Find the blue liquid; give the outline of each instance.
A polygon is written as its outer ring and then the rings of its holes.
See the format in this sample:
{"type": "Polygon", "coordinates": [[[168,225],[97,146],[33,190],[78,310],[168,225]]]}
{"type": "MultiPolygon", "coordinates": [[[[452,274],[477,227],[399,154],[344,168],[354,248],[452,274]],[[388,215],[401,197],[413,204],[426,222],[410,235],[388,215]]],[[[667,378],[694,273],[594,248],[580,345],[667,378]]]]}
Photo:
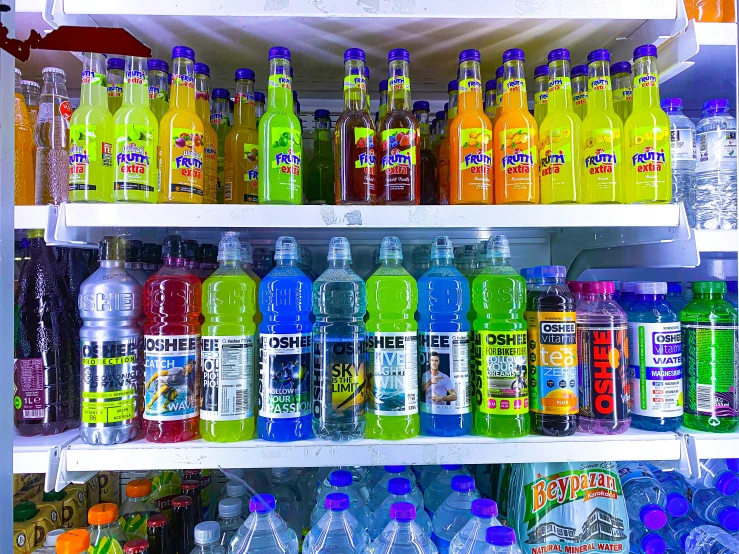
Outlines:
{"type": "Polygon", "coordinates": [[[636,295],[632,292],[621,292],[618,301],[624,311],[628,312],[633,304],[635,303],[636,299],[636,295]]]}
{"type": "MultiPolygon", "coordinates": [[[[295,260],[279,260],[276,267],[265,276],[259,286],[259,303],[263,319],[259,326],[259,334],[311,334],[312,324],[309,318],[312,307],[312,284],[309,278],[298,268],[295,260]]],[[[259,415],[257,419],[257,430],[259,438],[270,441],[285,442],[306,439],[312,435],[310,410],[304,416],[289,418],[272,418],[259,415]]],[[[312,368],[308,367],[303,369],[309,373],[312,368]]]]}
{"type": "MultiPolygon", "coordinates": [[[[445,260],[434,260],[434,265],[418,280],[419,349],[422,343],[422,333],[469,333],[470,326],[467,316],[470,309],[470,296],[469,283],[466,277],[445,260]]],[[[468,401],[468,412],[463,414],[441,415],[420,410],[421,434],[425,435],[446,437],[466,435],[470,433],[473,420],[471,409],[468,401]]],[[[455,390],[458,398],[463,394],[469,398],[469,380],[466,391],[455,390]]],[[[424,372],[421,366],[419,354],[419,377],[423,377],[424,372]]],[[[419,388],[420,401],[424,401],[424,392],[419,388]]],[[[472,375],[468,373],[468,379],[472,379],[472,375]]]]}
{"type": "MultiPolygon", "coordinates": [[[[627,311],[629,323],[635,322],[646,323],[668,323],[679,322],[679,317],[674,311],[663,295],[641,295],[634,295],[633,301],[627,311]]],[[[645,430],[663,432],[674,431],[682,426],[682,417],[653,417],[632,413],[632,425],[637,428],[645,430]]],[[[637,345],[630,345],[630,356],[637,356],[637,345]]]]}

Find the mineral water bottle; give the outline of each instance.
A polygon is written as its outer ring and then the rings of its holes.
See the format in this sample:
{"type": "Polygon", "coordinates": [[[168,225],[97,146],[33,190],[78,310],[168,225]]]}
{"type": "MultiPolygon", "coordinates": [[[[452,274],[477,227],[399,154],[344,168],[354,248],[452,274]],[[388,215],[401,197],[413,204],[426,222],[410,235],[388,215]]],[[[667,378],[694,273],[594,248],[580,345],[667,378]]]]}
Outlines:
{"type": "Polygon", "coordinates": [[[739,489],[739,477],[732,472],[724,459],[711,459],[700,462],[700,477],[687,478],[687,482],[694,488],[703,488],[710,489],[714,488],[721,494],[728,496],[734,495],[739,489]]]}
{"type": "Polygon", "coordinates": [[[329,481],[330,487],[324,487],[310,515],[310,524],[313,528],[325,514],[328,508],[325,502],[326,498],[330,495],[339,493],[345,495],[350,501],[349,512],[359,523],[363,529],[368,529],[370,524],[371,514],[365,501],[359,493],[353,486],[353,481],[352,472],[345,470],[338,470],[330,472],[329,481]]]}
{"type": "Polygon", "coordinates": [[[60,204],[69,201],[69,123],[73,112],[68,96],[66,85],[66,74],[61,68],[47,67],[42,70],[43,83],[40,100],[38,117],[34,131],[34,138],[37,149],[36,156],[35,183],[35,199],[37,205],[60,204]]]}
{"type": "Polygon", "coordinates": [[[248,492],[245,486],[241,483],[237,481],[229,481],[225,487],[227,498],[232,498],[238,500],[242,505],[241,511],[242,517],[248,517],[249,509],[249,501],[248,492]]]}
{"type": "Polygon", "coordinates": [[[438,550],[429,537],[415,521],[417,510],[414,505],[404,502],[400,502],[393,505],[390,510],[391,521],[372,545],[373,554],[438,554],[438,550]]]}
{"type": "Polygon", "coordinates": [[[697,156],[695,196],[695,227],[703,229],[737,229],[737,153],[736,120],[729,113],[729,101],[725,99],[715,99],[704,102],[702,118],[697,125],[697,156]]]}
{"type": "Polygon", "coordinates": [[[277,504],[276,510],[278,515],[295,531],[297,536],[301,537],[303,528],[307,525],[307,515],[305,512],[302,500],[302,496],[292,475],[290,468],[272,468],[272,476],[270,488],[270,493],[275,497],[277,504]]]}
{"type": "Polygon", "coordinates": [[[432,539],[441,554],[448,554],[452,539],[465,525],[472,516],[471,509],[472,502],[480,496],[475,487],[474,479],[467,475],[459,475],[452,478],[452,492],[435,512],[432,521],[433,530],[432,539]]]}
{"type": "Polygon", "coordinates": [[[253,497],[250,501],[249,506],[251,514],[237,532],[228,548],[228,554],[298,554],[298,538],[294,531],[288,527],[275,511],[275,497],[269,494],[264,494],[253,497]]]}
{"type": "Polygon", "coordinates": [[[631,550],[632,554],[635,550],[637,554],[664,554],[666,547],[666,542],[660,534],[647,528],[639,522],[631,522],[629,535],[631,550]]]}
{"type": "Polygon", "coordinates": [[[220,526],[218,522],[210,521],[198,523],[194,529],[194,540],[195,546],[190,554],[226,554],[226,550],[220,542],[221,534],[220,526]]]}
{"type": "Polygon", "coordinates": [[[719,525],[729,532],[734,533],[739,530],[739,498],[726,496],[722,493],[716,490],[708,489],[697,489],[692,496],[692,505],[695,512],[704,520],[710,524],[719,525]]]}
{"type": "Polygon", "coordinates": [[[695,178],[696,156],[696,129],[693,123],[682,111],[683,104],[681,98],[664,98],[661,103],[661,107],[667,114],[670,121],[673,188],[672,203],[683,203],[690,227],[695,227],[695,178]]]}
{"type": "Polygon", "coordinates": [[[618,466],[621,483],[628,513],[630,520],[641,523],[650,530],[658,530],[665,526],[667,517],[664,509],[666,505],[666,493],[648,467],[644,462],[619,462],[618,466]]]}
{"type": "Polygon", "coordinates": [[[220,529],[221,533],[219,542],[223,547],[228,548],[233,537],[244,521],[241,515],[242,511],[242,505],[240,499],[234,498],[225,498],[218,503],[218,516],[217,520],[220,525],[220,529]]]}
{"type": "Polygon", "coordinates": [[[383,501],[372,517],[369,532],[372,539],[376,539],[391,520],[390,513],[392,506],[399,502],[406,502],[414,505],[417,511],[416,522],[423,530],[427,535],[431,536],[432,530],[432,523],[430,517],[424,510],[423,503],[418,504],[418,499],[412,495],[412,487],[411,482],[406,478],[393,478],[388,483],[388,494],[383,501]]]}
{"type": "Polygon", "coordinates": [[[662,534],[669,547],[677,549],[681,552],[684,552],[687,538],[692,530],[706,523],[692,510],[681,517],[673,518],[669,518],[667,525],[663,530],[662,534]]]}
{"type": "Polygon", "coordinates": [[[717,527],[709,525],[701,525],[693,530],[687,538],[685,546],[685,554],[733,554],[739,551],[739,540],[717,527]]]}
{"type": "Polygon", "coordinates": [[[682,475],[676,471],[663,471],[659,468],[650,464],[649,468],[667,494],[666,499],[666,510],[668,514],[674,518],[683,517],[690,509],[690,503],[686,497],[688,485],[682,475]]]}
{"type": "Polygon", "coordinates": [[[385,474],[377,484],[373,487],[369,502],[369,507],[371,511],[375,511],[381,505],[388,493],[388,485],[390,480],[394,478],[401,477],[407,478],[410,482],[412,486],[412,495],[416,500],[419,506],[424,506],[424,501],[423,496],[417,488],[415,477],[411,471],[405,466],[400,465],[396,466],[384,466],[385,474]]]}
{"type": "Polygon", "coordinates": [[[521,551],[516,542],[516,535],[514,529],[505,526],[489,527],[486,532],[486,541],[489,546],[484,552],[484,554],[521,554],[521,551]]]}
{"type": "Polygon", "coordinates": [[[452,540],[449,549],[449,554],[483,554],[489,545],[486,540],[487,534],[487,530],[492,527],[502,525],[497,518],[498,511],[496,503],[490,499],[477,499],[472,502],[470,511],[472,516],[452,540]]]}
{"type": "Polygon", "coordinates": [[[303,554],[329,554],[341,552],[343,554],[367,554],[370,544],[370,540],[365,528],[356,520],[349,510],[351,502],[348,496],[343,493],[330,493],[324,500],[325,513],[312,528],[306,537],[303,546],[303,554]]]}
{"type": "Polygon", "coordinates": [[[437,476],[442,470],[442,466],[422,466],[418,474],[418,486],[420,491],[425,495],[425,491],[430,486],[437,476]]]}
{"type": "Polygon", "coordinates": [[[469,472],[460,464],[448,464],[446,465],[441,465],[441,469],[435,478],[425,490],[423,499],[426,511],[433,517],[434,513],[444,501],[452,492],[451,484],[453,478],[459,475],[469,475],[469,472]]]}

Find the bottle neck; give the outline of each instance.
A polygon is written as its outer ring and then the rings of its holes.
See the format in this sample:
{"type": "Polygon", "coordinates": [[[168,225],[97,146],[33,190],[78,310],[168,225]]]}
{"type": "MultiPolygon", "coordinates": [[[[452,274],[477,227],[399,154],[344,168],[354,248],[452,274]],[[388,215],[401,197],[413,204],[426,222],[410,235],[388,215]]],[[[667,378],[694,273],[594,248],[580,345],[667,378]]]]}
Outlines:
{"type": "Polygon", "coordinates": [[[436,258],[431,260],[431,267],[449,267],[453,265],[453,258],[445,257],[440,258],[436,258]]]}
{"type": "Polygon", "coordinates": [[[255,115],[257,119],[257,120],[261,118],[264,113],[265,107],[264,103],[260,101],[257,101],[255,105],[255,115]]]}
{"type": "Polygon", "coordinates": [[[564,110],[568,110],[572,109],[572,95],[569,64],[568,60],[556,60],[549,63],[548,102],[548,111],[564,110]]]}
{"type": "Polygon", "coordinates": [[[501,94],[502,99],[501,111],[515,110],[527,110],[526,85],[523,61],[519,60],[508,60],[504,65],[501,94]]]}
{"type": "Polygon", "coordinates": [[[321,118],[315,120],[314,141],[314,154],[320,156],[332,156],[331,131],[331,127],[330,120],[321,118]]]}
{"type": "Polygon", "coordinates": [[[298,265],[298,260],[294,259],[276,259],[275,262],[275,266],[278,267],[294,267],[298,268],[299,264],[298,265]]]}
{"type": "MultiPolygon", "coordinates": [[[[234,104],[234,125],[243,126],[256,130],[256,103],[254,93],[254,82],[249,79],[238,79],[236,82],[236,90],[234,104]]],[[[226,106],[228,106],[228,100],[226,100],[226,106]]]]}
{"type": "Polygon", "coordinates": [[[23,92],[23,87],[21,81],[22,81],[21,74],[20,74],[16,72],[15,75],[15,83],[14,81],[15,93],[17,95],[21,95],[23,98],[24,102],[26,102],[26,99],[23,92]]]}
{"type": "Polygon", "coordinates": [[[123,99],[124,104],[148,106],[149,102],[148,92],[149,88],[148,72],[146,66],[147,62],[146,58],[140,57],[126,56],[126,67],[124,76],[123,99]]]}
{"type": "Polygon", "coordinates": [[[430,150],[431,138],[429,120],[429,112],[426,110],[418,110],[413,112],[419,124],[421,143],[421,149],[430,150]]]}
{"type": "Polygon", "coordinates": [[[725,295],[723,293],[713,292],[702,293],[694,292],[694,299],[711,300],[723,300],[725,295]]]}
{"type": "Polygon", "coordinates": [[[510,258],[497,256],[493,256],[488,258],[487,259],[490,265],[498,267],[505,266],[510,266],[510,258]]]}
{"type": "Polygon", "coordinates": [[[121,260],[100,260],[98,265],[102,268],[116,268],[123,267],[125,263],[121,260]]]}
{"type": "MultiPolygon", "coordinates": [[[[239,260],[233,259],[226,259],[221,261],[220,262],[220,267],[234,269],[238,268],[239,270],[241,267],[241,262],[239,258],[239,260]]],[[[202,264],[205,265],[210,265],[209,263],[207,264],[202,264]]]]}
{"type": "Polygon", "coordinates": [[[338,259],[334,260],[329,260],[328,267],[334,269],[340,269],[351,268],[351,260],[343,259],[338,259]]]}
{"type": "Polygon", "coordinates": [[[609,111],[613,109],[612,88],[610,74],[610,70],[608,62],[599,60],[588,64],[588,110],[605,111],[609,111]]]}
{"type": "Polygon", "coordinates": [[[358,111],[366,109],[367,99],[367,85],[364,73],[365,64],[360,60],[349,59],[345,63],[345,73],[343,90],[344,106],[344,111],[358,111]]]}
{"type": "Polygon", "coordinates": [[[446,130],[448,131],[450,125],[453,119],[457,116],[458,110],[458,95],[459,97],[458,89],[453,89],[455,90],[449,91],[448,108],[447,116],[446,121],[446,130]]]}
{"type": "Polygon", "coordinates": [[[210,121],[210,95],[209,76],[204,74],[196,74],[195,78],[196,112],[206,126],[210,121]]]}
{"type": "Polygon", "coordinates": [[[458,112],[478,111],[482,111],[482,84],[481,77],[480,62],[472,60],[461,63],[459,67],[458,90],[458,112]]]}
{"type": "Polygon", "coordinates": [[[637,302],[657,302],[664,301],[665,296],[660,294],[637,294],[636,297],[637,302]]]}
{"type": "Polygon", "coordinates": [[[195,111],[195,87],[194,62],[187,58],[175,58],[173,61],[173,71],[171,77],[171,107],[184,110],[195,111]]]}
{"type": "Polygon", "coordinates": [[[293,103],[292,84],[292,80],[290,76],[290,60],[283,58],[274,58],[270,60],[270,72],[268,82],[267,110],[276,109],[293,112],[294,108],[293,103]]]}
{"type": "Polygon", "coordinates": [[[102,107],[107,107],[107,82],[105,70],[105,55],[94,53],[86,53],[84,57],[83,68],[81,78],[81,84],[80,103],[86,105],[102,107]]]}
{"type": "Polygon", "coordinates": [[[497,92],[496,90],[487,90],[485,93],[485,109],[486,113],[492,113],[494,114],[496,106],[496,102],[497,92]]]}
{"type": "Polygon", "coordinates": [[[388,111],[399,110],[410,111],[410,98],[411,92],[409,72],[409,63],[401,60],[395,60],[389,63],[388,88],[388,111]]]}
{"type": "Polygon", "coordinates": [[[401,267],[402,261],[401,259],[397,258],[388,258],[390,259],[385,259],[381,260],[381,266],[386,267],[390,267],[394,268],[401,267]]]}
{"type": "Polygon", "coordinates": [[[388,93],[387,90],[384,90],[379,93],[380,98],[379,115],[382,118],[387,112],[388,93]]]}
{"type": "Polygon", "coordinates": [[[637,59],[634,64],[633,93],[633,99],[634,109],[640,108],[659,107],[660,102],[659,87],[659,82],[657,70],[657,62],[655,57],[647,56],[637,59]]]}
{"type": "Polygon", "coordinates": [[[149,100],[153,100],[168,101],[169,95],[169,80],[167,75],[165,72],[157,70],[152,70],[148,72],[149,84],[149,100]]]}
{"type": "Polygon", "coordinates": [[[229,100],[222,98],[213,98],[213,109],[211,113],[211,118],[210,120],[212,125],[217,127],[219,126],[228,125],[228,116],[229,100]]]}

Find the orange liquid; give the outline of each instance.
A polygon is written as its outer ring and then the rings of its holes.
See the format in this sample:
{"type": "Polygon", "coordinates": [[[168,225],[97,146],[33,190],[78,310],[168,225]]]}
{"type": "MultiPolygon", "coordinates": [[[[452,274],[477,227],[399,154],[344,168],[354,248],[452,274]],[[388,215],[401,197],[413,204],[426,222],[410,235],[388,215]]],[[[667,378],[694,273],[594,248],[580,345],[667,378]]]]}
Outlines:
{"type": "Polygon", "coordinates": [[[735,0],[722,0],[722,7],[723,15],[722,20],[725,22],[736,22],[736,11],[735,0]]]}
{"type": "Polygon", "coordinates": [[[15,141],[14,164],[15,176],[14,201],[15,205],[35,205],[35,187],[34,164],[35,145],[33,135],[31,120],[23,95],[15,93],[15,130],[14,135],[15,141]]]}
{"type": "Polygon", "coordinates": [[[493,204],[492,139],[492,127],[489,118],[482,109],[482,97],[480,89],[459,93],[458,114],[450,126],[450,203],[454,205],[459,204],[493,204]]]}
{"type": "Polygon", "coordinates": [[[723,14],[722,11],[722,0],[685,0],[685,6],[688,19],[694,19],[701,22],[718,22],[722,21],[723,14]]]}

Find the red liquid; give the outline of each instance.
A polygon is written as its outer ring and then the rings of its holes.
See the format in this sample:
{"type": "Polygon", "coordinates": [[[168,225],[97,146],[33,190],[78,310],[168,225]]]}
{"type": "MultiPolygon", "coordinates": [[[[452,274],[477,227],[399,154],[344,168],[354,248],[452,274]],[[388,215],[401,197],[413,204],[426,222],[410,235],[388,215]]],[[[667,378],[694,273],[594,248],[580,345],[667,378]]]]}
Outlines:
{"type": "MultiPolygon", "coordinates": [[[[186,261],[182,258],[165,258],[163,266],[146,282],[143,292],[143,307],[146,318],[144,329],[145,336],[174,336],[181,335],[199,336],[201,332],[199,318],[201,310],[201,281],[184,268],[186,261]]],[[[165,443],[191,440],[199,437],[199,416],[194,416],[187,419],[168,421],[160,421],[145,415],[142,428],[144,437],[149,441],[165,443]]],[[[199,406],[198,388],[200,380],[199,356],[195,369],[194,384],[195,405],[199,406]]]]}
{"type": "Polygon", "coordinates": [[[335,148],[337,164],[335,182],[335,195],[337,204],[375,204],[377,197],[377,166],[376,159],[378,152],[377,136],[374,132],[374,126],[371,116],[361,109],[360,111],[346,111],[341,115],[336,124],[335,141],[335,148]],[[364,130],[372,130],[372,141],[356,137],[355,129],[364,130]],[[375,157],[375,163],[371,163],[368,167],[357,167],[358,160],[361,166],[364,158],[359,159],[362,154],[370,160],[375,157]]]}
{"type": "Polygon", "coordinates": [[[380,204],[420,204],[420,130],[416,119],[411,112],[404,110],[394,110],[387,113],[380,125],[380,134],[378,138],[380,145],[378,164],[380,174],[378,196],[380,204]],[[411,157],[410,164],[401,163],[389,169],[382,169],[383,156],[408,155],[412,152],[411,146],[415,146],[415,155],[411,157]],[[399,137],[391,131],[396,129],[402,130],[396,145],[389,144],[385,135],[392,137],[399,137]]]}

